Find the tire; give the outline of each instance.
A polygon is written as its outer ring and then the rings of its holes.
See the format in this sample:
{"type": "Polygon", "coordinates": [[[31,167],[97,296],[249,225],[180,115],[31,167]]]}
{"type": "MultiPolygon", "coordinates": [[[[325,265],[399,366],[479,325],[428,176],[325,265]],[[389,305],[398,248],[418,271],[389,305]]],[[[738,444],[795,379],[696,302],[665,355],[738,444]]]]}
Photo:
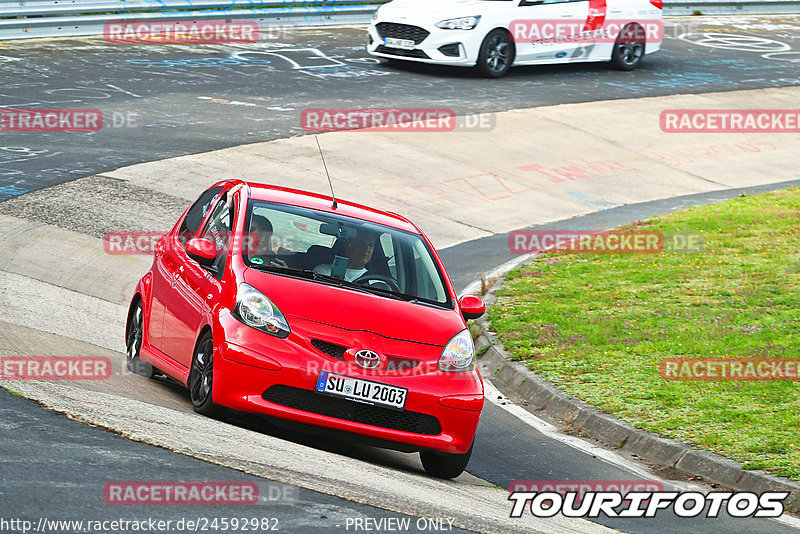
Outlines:
{"type": "Polygon", "coordinates": [[[628,25],[622,29],[614,45],[610,62],[613,67],[619,70],[627,71],[631,71],[637,68],[641,62],[645,54],[646,41],[643,27],[636,23],[628,25]]]}
{"type": "Polygon", "coordinates": [[[155,369],[148,363],[141,361],[140,357],[143,334],[143,312],[141,300],[137,298],[130,309],[127,323],[126,336],[126,364],[128,370],[138,375],[148,378],[152,378],[155,374],[155,369]]]}
{"type": "Polygon", "coordinates": [[[476,69],[484,76],[492,78],[498,78],[504,76],[508,71],[515,57],[515,48],[507,31],[501,28],[497,28],[488,33],[481,45],[476,65],[476,69]]]}
{"type": "Polygon", "coordinates": [[[420,452],[420,458],[426,472],[430,475],[438,478],[449,479],[455,478],[463,473],[470,459],[474,445],[474,439],[468,451],[464,454],[453,454],[443,453],[436,451],[424,451],[420,452]]]}
{"type": "Polygon", "coordinates": [[[205,416],[221,420],[226,414],[226,410],[213,402],[213,342],[211,334],[206,332],[197,343],[190,370],[188,385],[193,407],[195,412],[205,416]]]}

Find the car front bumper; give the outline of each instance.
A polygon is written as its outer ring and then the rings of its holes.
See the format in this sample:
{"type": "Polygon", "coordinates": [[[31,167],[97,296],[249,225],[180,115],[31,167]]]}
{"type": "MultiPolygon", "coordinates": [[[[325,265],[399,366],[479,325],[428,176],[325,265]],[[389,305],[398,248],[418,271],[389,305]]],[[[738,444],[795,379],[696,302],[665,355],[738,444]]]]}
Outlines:
{"type": "Polygon", "coordinates": [[[410,51],[384,46],[384,37],[379,32],[376,25],[383,22],[399,24],[398,21],[380,18],[369,25],[367,51],[370,55],[391,59],[398,59],[428,63],[469,67],[475,65],[484,34],[479,23],[477,27],[471,30],[445,30],[435,27],[427,21],[417,20],[404,20],[401,24],[418,27],[430,33],[410,51]],[[459,55],[456,57],[445,54],[439,49],[450,45],[457,45],[459,55]]]}
{"type": "Polygon", "coordinates": [[[414,372],[377,374],[321,354],[306,341],[312,337],[336,337],[338,328],[291,318],[292,334],[287,339],[278,339],[242,324],[227,311],[221,311],[214,333],[216,358],[214,364],[213,398],[215,403],[238,411],[268,415],[301,423],[350,432],[371,438],[402,444],[406,447],[420,450],[433,449],[443,452],[461,454],[466,453],[472,442],[483,405],[483,385],[478,369],[466,373],[414,372]],[[405,388],[409,391],[404,410],[376,407],[316,393],[315,388],[321,370],[405,388]]]}

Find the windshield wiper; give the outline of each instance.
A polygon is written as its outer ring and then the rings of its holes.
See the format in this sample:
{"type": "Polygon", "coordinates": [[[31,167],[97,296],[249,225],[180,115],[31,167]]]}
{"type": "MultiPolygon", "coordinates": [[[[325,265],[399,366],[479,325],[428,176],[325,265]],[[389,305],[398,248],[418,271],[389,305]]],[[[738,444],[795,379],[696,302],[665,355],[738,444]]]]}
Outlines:
{"type": "Polygon", "coordinates": [[[272,272],[305,278],[333,284],[338,286],[351,288],[355,290],[387,297],[407,302],[416,303],[420,303],[415,297],[408,295],[396,293],[390,290],[385,290],[359,284],[335,277],[330,275],[326,275],[309,269],[297,269],[267,265],[251,264],[252,268],[268,272],[272,272]]]}
{"type": "Polygon", "coordinates": [[[351,288],[360,291],[387,297],[393,298],[397,300],[407,301],[407,299],[400,295],[389,290],[383,290],[366,285],[359,284],[332,276],[319,273],[312,271],[305,270],[304,272],[311,272],[315,280],[330,282],[341,286],[351,288]]]}
{"type": "Polygon", "coordinates": [[[375,293],[382,295],[391,297],[395,299],[400,300],[407,302],[414,303],[419,303],[420,301],[414,296],[402,293],[397,293],[393,291],[385,289],[378,288],[370,286],[357,286],[359,287],[366,288],[375,293]]]}

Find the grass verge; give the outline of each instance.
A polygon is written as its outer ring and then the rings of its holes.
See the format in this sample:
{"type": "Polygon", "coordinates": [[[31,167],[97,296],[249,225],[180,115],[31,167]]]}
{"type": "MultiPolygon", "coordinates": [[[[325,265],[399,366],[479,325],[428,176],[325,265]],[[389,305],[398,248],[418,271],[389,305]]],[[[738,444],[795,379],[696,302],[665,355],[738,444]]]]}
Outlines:
{"type": "Polygon", "coordinates": [[[776,192],[738,198],[636,223],[628,228],[660,231],[666,234],[701,234],[704,239],[703,252],[693,254],[665,252],[654,254],[545,254],[510,273],[488,317],[512,357],[526,362],[530,369],[574,395],[637,426],[740,461],[748,469],[761,469],[800,481],[800,383],[788,381],[664,381],[658,370],[663,358],[726,357],[800,358],[800,187],[776,192]]]}

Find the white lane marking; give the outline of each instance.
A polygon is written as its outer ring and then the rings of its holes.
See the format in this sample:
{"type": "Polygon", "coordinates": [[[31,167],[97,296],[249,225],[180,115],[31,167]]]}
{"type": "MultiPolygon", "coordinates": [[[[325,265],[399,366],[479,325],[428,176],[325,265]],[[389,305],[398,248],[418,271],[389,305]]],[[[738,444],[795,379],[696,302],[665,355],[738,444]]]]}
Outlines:
{"type": "MultiPolygon", "coordinates": [[[[538,255],[539,254],[524,254],[502,264],[493,270],[483,275],[482,278],[487,280],[498,279],[523,263],[538,255]]],[[[479,278],[471,283],[462,290],[459,296],[470,295],[479,295],[481,288],[481,279],[479,278]]]]}
{"type": "Polygon", "coordinates": [[[800,518],[788,514],[784,514],[780,517],[772,520],[779,522],[796,529],[800,530],[800,518]]]}
{"type": "MultiPolygon", "coordinates": [[[[647,480],[656,480],[662,482],[665,487],[671,486],[681,491],[699,491],[704,493],[709,490],[698,484],[688,482],[669,480],[658,477],[645,468],[640,466],[618,454],[577,437],[564,434],[554,425],[537,417],[522,407],[514,403],[499,391],[488,379],[484,377],[485,398],[502,409],[510,413],[548,438],[561,442],[586,454],[591,455],[630,472],[647,480]]],[[[779,518],[771,519],[795,528],[800,528],[800,519],[788,514],[784,514],[779,518]]]]}

